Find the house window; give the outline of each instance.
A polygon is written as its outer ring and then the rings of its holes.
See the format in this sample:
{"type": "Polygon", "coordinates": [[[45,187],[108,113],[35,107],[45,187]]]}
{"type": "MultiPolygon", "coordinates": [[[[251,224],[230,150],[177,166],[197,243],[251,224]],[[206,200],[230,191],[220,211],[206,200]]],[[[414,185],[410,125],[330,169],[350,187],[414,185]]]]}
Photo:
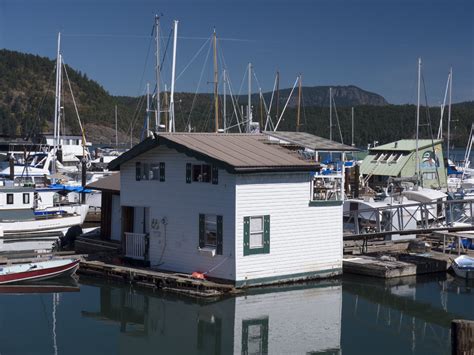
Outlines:
{"type": "Polygon", "coordinates": [[[423,180],[436,180],[436,173],[434,172],[424,172],[423,175],[423,180]]]}
{"type": "Polygon", "coordinates": [[[216,248],[216,254],[222,255],[223,223],[223,217],[218,215],[210,214],[199,214],[199,248],[216,248]]]}
{"type": "Polygon", "coordinates": [[[188,163],[186,166],[186,183],[197,182],[202,182],[207,183],[218,184],[218,169],[216,166],[212,166],[208,164],[192,164],[188,163]]]}
{"type": "Polygon", "coordinates": [[[323,176],[315,175],[312,182],[312,192],[311,201],[342,201],[342,176],[323,176]]]}
{"type": "Polygon", "coordinates": [[[140,181],[141,179],[141,164],[140,162],[136,162],[136,181],[140,181]]]}
{"type": "Polygon", "coordinates": [[[265,215],[263,216],[254,216],[244,217],[244,256],[248,255],[257,254],[268,254],[270,251],[270,215],[265,215]]]}
{"type": "Polygon", "coordinates": [[[7,195],[7,204],[14,204],[14,194],[10,193],[8,194],[7,195]]]}
{"type": "Polygon", "coordinates": [[[267,317],[264,318],[245,320],[242,321],[242,354],[268,354],[269,318],[267,317]]]}
{"type": "Polygon", "coordinates": [[[23,204],[29,204],[30,202],[30,194],[28,193],[23,193],[23,204]]]}

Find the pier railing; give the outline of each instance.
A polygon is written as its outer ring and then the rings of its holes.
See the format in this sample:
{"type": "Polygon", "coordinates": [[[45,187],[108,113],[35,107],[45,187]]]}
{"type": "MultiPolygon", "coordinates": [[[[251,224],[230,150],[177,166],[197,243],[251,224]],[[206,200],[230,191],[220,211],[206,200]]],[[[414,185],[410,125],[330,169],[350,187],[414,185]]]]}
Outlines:
{"type": "Polygon", "coordinates": [[[139,233],[135,233],[125,232],[125,256],[132,259],[139,260],[146,260],[148,251],[147,244],[148,244],[147,240],[148,236],[147,234],[139,233]]]}
{"type": "MultiPolygon", "coordinates": [[[[380,207],[358,209],[350,206],[350,210],[344,212],[345,229],[344,234],[345,239],[350,239],[365,238],[370,236],[379,237],[384,235],[403,234],[414,234],[418,232],[435,230],[458,229],[470,230],[474,229],[474,200],[449,200],[424,203],[400,204],[395,201],[392,205],[380,207]]],[[[357,208],[357,201],[355,205],[357,208]]]]}

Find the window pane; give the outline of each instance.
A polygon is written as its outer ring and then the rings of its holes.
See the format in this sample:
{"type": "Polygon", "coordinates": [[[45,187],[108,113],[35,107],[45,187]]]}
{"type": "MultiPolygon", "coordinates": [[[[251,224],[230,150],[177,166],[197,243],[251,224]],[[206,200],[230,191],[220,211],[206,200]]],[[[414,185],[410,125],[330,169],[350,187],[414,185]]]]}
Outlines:
{"type": "Polygon", "coordinates": [[[14,195],[12,194],[7,194],[7,204],[13,204],[14,202],[14,195]]]}
{"type": "Polygon", "coordinates": [[[250,234],[249,244],[250,244],[249,246],[251,249],[256,248],[262,248],[263,246],[263,234],[262,232],[260,233],[254,233],[250,234]]]}
{"type": "Polygon", "coordinates": [[[159,180],[159,165],[157,164],[151,164],[151,174],[150,179],[153,180],[159,180]]]}
{"type": "Polygon", "coordinates": [[[210,182],[211,178],[211,166],[209,165],[202,165],[202,182],[210,182]]]}
{"type": "Polygon", "coordinates": [[[193,165],[192,168],[192,173],[193,181],[199,182],[202,181],[201,169],[201,165],[193,165]]]}
{"type": "Polygon", "coordinates": [[[256,232],[262,232],[263,230],[263,217],[252,217],[250,220],[250,231],[251,233],[256,232]]]}
{"type": "Polygon", "coordinates": [[[149,165],[148,163],[144,163],[143,166],[143,178],[141,179],[145,180],[149,180],[149,173],[150,173],[149,169],[149,165]]]}
{"type": "Polygon", "coordinates": [[[215,215],[206,215],[205,218],[205,245],[210,246],[217,246],[217,216],[215,215]]]}
{"type": "Polygon", "coordinates": [[[139,181],[141,180],[141,164],[140,162],[136,162],[136,180],[139,181]]]}
{"type": "Polygon", "coordinates": [[[248,354],[262,354],[262,326],[260,325],[250,325],[248,328],[248,354]]]}

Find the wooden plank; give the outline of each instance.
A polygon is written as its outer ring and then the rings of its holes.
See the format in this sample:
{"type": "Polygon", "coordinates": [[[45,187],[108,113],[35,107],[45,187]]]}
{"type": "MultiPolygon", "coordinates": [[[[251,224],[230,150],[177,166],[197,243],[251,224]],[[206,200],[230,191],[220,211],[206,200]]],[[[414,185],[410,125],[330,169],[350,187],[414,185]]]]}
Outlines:
{"type": "Polygon", "coordinates": [[[474,355],[474,321],[470,320],[456,319],[451,322],[451,347],[453,355],[474,355]]]}

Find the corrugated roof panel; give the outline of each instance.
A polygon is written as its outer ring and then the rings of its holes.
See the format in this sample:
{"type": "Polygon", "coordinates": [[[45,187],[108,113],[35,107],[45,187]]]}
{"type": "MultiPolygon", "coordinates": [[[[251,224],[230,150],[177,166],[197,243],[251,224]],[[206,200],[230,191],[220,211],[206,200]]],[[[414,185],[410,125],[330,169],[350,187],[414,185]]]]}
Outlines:
{"type": "Polygon", "coordinates": [[[292,132],[284,131],[270,132],[266,131],[264,134],[290,143],[302,146],[306,148],[315,150],[320,151],[333,151],[337,152],[354,151],[358,151],[358,148],[353,147],[321,137],[305,132],[292,132]]]}

